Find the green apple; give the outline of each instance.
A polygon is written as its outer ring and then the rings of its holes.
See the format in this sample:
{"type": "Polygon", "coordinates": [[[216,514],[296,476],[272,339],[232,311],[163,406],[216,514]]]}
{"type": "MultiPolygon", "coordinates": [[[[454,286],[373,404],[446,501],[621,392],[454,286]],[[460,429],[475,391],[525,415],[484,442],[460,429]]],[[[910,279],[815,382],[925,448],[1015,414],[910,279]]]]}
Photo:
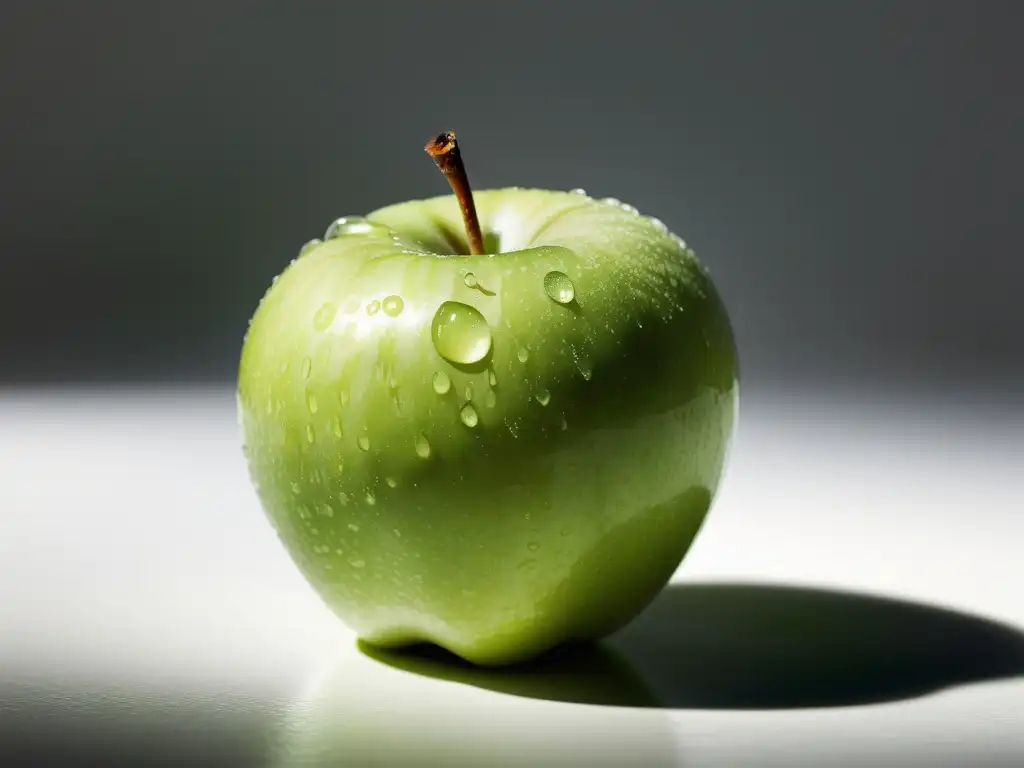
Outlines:
{"type": "Polygon", "coordinates": [[[583,193],[509,187],[474,194],[487,253],[469,256],[458,199],[453,195],[402,203],[333,223],[323,241],[311,241],[270,287],[253,316],[242,350],[238,386],[239,414],[251,476],[266,514],[297,566],[324,600],[364,641],[383,648],[433,642],[478,665],[502,665],[525,660],[566,641],[600,638],[629,622],[664,586],[687,552],[718,490],[734,428],[738,404],[738,365],[733,333],[721,298],[693,251],[661,223],[616,200],[592,198],[583,193]]]}

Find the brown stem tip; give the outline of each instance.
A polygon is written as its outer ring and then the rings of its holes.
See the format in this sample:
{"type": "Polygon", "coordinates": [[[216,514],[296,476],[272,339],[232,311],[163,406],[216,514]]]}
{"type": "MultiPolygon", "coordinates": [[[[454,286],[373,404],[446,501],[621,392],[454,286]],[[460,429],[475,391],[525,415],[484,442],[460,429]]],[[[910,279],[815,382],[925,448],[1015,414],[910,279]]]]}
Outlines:
{"type": "Polygon", "coordinates": [[[480,227],[469,181],[454,132],[449,131],[438,135],[429,141],[424,148],[447,179],[460,205],[471,253],[480,254],[485,253],[482,233],[480,227]]]}

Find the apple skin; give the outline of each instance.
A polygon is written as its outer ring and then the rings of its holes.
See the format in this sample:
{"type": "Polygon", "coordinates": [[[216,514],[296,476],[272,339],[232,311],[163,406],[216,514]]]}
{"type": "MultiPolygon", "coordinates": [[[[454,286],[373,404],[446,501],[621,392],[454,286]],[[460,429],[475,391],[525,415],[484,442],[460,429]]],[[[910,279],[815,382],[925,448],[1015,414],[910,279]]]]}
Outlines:
{"type": "Polygon", "coordinates": [[[353,232],[307,246],[266,292],[251,321],[242,349],[238,386],[239,417],[249,469],[262,506],[294,562],[329,607],[367,643],[387,648],[431,641],[480,666],[522,662],[566,641],[598,639],[625,625],[653,599],[680,564],[714,500],[724,470],[738,412],[739,375],[736,345],[725,306],[695,254],[661,224],[620,203],[570,192],[512,188],[473,194],[491,255],[465,255],[461,216],[454,195],[385,206],[344,228],[353,232]],[[482,315],[490,341],[486,356],[474,363],[481,324],[455,324],[455,335],[436,342],[435,313],[448,301],[472,306],[482,315]],[[556,302],[544,287],[550,272],[568,275],[576,295],[570,303],[556,302]],[[437,352],[454,339],[460,361],[452,362],[437,352]]]}

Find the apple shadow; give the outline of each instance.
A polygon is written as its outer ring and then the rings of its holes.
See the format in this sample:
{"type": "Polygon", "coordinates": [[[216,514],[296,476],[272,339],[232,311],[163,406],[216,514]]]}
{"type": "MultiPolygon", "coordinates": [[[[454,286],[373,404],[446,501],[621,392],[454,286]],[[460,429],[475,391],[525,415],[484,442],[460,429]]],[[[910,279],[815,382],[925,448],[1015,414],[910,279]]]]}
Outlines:
{"type": "Polygon", "coordinates": [[[859,593],[777,585],[699,583],[670,585],[634,622],[599,644],[562,647],[530,663],[499,669],[478,668],[434,646],[420,646],[402,651],[386,651],[360,644],[363,653],[378,661],[411,672],[508,694],[556,701],[617,706],[686,709],[782,709],[849,706],[905,700],[965,684],[1024,676],[1024,634],[1015,628],[980,617],[917,603],[859,593]]]}

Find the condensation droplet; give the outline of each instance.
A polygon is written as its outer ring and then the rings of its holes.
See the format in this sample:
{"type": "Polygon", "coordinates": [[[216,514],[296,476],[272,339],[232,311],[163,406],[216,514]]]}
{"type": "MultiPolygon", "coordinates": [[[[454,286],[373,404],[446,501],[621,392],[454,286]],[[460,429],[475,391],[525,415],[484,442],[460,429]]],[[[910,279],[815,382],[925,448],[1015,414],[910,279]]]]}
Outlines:
{"type": "Polygon", "coordinates": [[[301,370],[303,380],[304,379],[309,379],[311,372],[312,362],[309,357],[304,357],[302,361],[301,370]]]}
{"type": "Polygon", "coordinates": [[[334,517],[334,511],[333,507],[329,504],[325,504],[322,509],[322,514],[327,517],[334,517]]]}
{"type": "Polygon", "coordinates": [[[386,477],[386,484],[391,488],[397,488],[397,479],[390,477],[386,477]]]}
{"type": "Polygon", "coordinates": [[[477,412],[471,403],[467,403],[460,409],[460,418],[463,424],[471,428],[477,426],[479,419],[477,412]]]}
{"type": "Polygon", "coordinates": [[[545,389],[541,389],[535,394],[535,398],[538,403],[542,406],[546,406],[549,404],[551,397],[549,391],[545,389]]]}
{"type": "Polygon", "coordinates": [[[366,492],[365,499],[366,503],[370,506],[374,506],[376,503],[376,496],[371,492],[366,492]]]}
{"type": "Polygon", "coordinates": [[[365,567],[365,561],[361,559],[354,559],[350,561],[350,565],[354,568],[361,569],[365,567]]]}
{"type": "Polygon", "coordinates": [[[379,300],[374,299],[369,302],[366,306],[366,311],[367,315],[372,316],[376,315],[380,310],[381,304],[379,300]]]}
{"type": "Polygon", "coordinates": [[[332,418],[331,424],[333,433],[337,437],[342,437],[343,433],[341,422],[339,417],[336,416],[332,418]]]}
{"type": "Polygon", "coordinates": [[[430,457],[431,453],[431,447],[426,435],[420,434],[415,437],[414,446],[417,456],[422,459],[426,459],[430,457]]]}
{"type": "Polygon", "coordinates": [[[360,450],[365,451],[363,452],[369,451],[370,445],[370,440],[367,434],[363,434],[358,436],[357,440],[357,444],[360,450]]]}
{"type": "Polygon", "coordinates": [[[494,408],[497,402],[497,398],[496,394],[492,389],[487,392],[485,403],[488,408],[494,408]]]}
{"type": "Polygon", "coordinates": [[[299,258],[306,255],[323,242],[319,238],[314,238],[306,242],[300,249],[299,254],[299,258]]]}
{"type": "Polygon", "coordinates": [[[532,552],[536,552],[540,547],[539,543],[535,542],[529,542],[527,545],[527,549],[532,552]]]}
{"type": "Polygon", "coordinates": [[[565,273],[558,271],[551,271],[546,274],[543,280],[544,290],[551,299],[561,304],[570,304],[575,298],[575,288],[571,280],[565,273]]]}
{"type": "Polygon", "coordinates": [[[476,288],[478,285],[478,281],[474,273],[470,272],[465,274],[463,281],[466,286],[470,288],[476,288]]]}
{"type": "Polygon", "coordinates": [[[474,388],[472,383],[467,383],[464,390],[464,396],[466,401],[472,401],[474,394],[474,388]]]}
{"type": "Polygon", "coordinates": [[[569,194],[581,196],[587,196],[586,190],[582,188],[574,188],[569,190],[569,194]]]}
{"type": "Polygon", "coordinates": [[[451,381],[448,375],[444,372],[438,371],[433,376],[432,381],[432,385],[435,392],[440,395],[446,394],[450,389],[451,385],[451,381]]]}
{"type": "Polygon", "coordinates": [[[307,390],[306,397],[307,408],[311,414],[316,414],[319,410],[317,397],[312,390],[307,390]]]}
{"type": "Polygon", "coordinates": [[[312,444],[315,440],[315,432],[314,428],[312,424],[307,424],[305,429],[307,441],[312,444]]]}
{"type": "Polygon", "coordinates": [[[434,346],[439,355],[450,362],[458,364],[472,364],[484,359],[490,351],[492,342],[491,332],[483,315],[475,308],[459,302],[447,301],[441,304],[434,316],[431,327],[431,335],[434,346]]]}
{"type": "Polygon", "coordinates": [[[389,232],[388,227],[369,221],[361,216],[346,216],[335,220],[327,229],[324,236],[324,241],[347,235],[363,235],[377,232],[382,233],[389,232]]]}
{"type": "Polygon", "coordinates": [[[488,380],[491,387],[496,387],[498,382],[497,378],[496,373],[492,368],[488,373],[488,380]]]}
{"type": "Polygon", "coordinates": [[[572,346],[571,353],[577,368],[584,380],[590,381],[592,377],[592,366],[590,360],[585,354],[580,352],[575,346],[572,346]]]}
{"type": "Polygon", "coordinates": [[[318,331],[325,331],[332,323],[336,315],[337,307],[333,302],[326,302],[320,306],[314,316],[313,321],[314,328],[318,331]]]}
{"type": "Polygon", "coordinates": [[[529,352],[526,346],[519,346],[517,353],[517,357],[520,363],[525,363],[529,358],[529,352]]]}
{"type": "Polygon", "coordinates": [[[399,295],[390,295],[384,299],[382,303],[383,310],[389,317],[396,317],[401,313],[404,307],[404,301],[399,295]]]}

